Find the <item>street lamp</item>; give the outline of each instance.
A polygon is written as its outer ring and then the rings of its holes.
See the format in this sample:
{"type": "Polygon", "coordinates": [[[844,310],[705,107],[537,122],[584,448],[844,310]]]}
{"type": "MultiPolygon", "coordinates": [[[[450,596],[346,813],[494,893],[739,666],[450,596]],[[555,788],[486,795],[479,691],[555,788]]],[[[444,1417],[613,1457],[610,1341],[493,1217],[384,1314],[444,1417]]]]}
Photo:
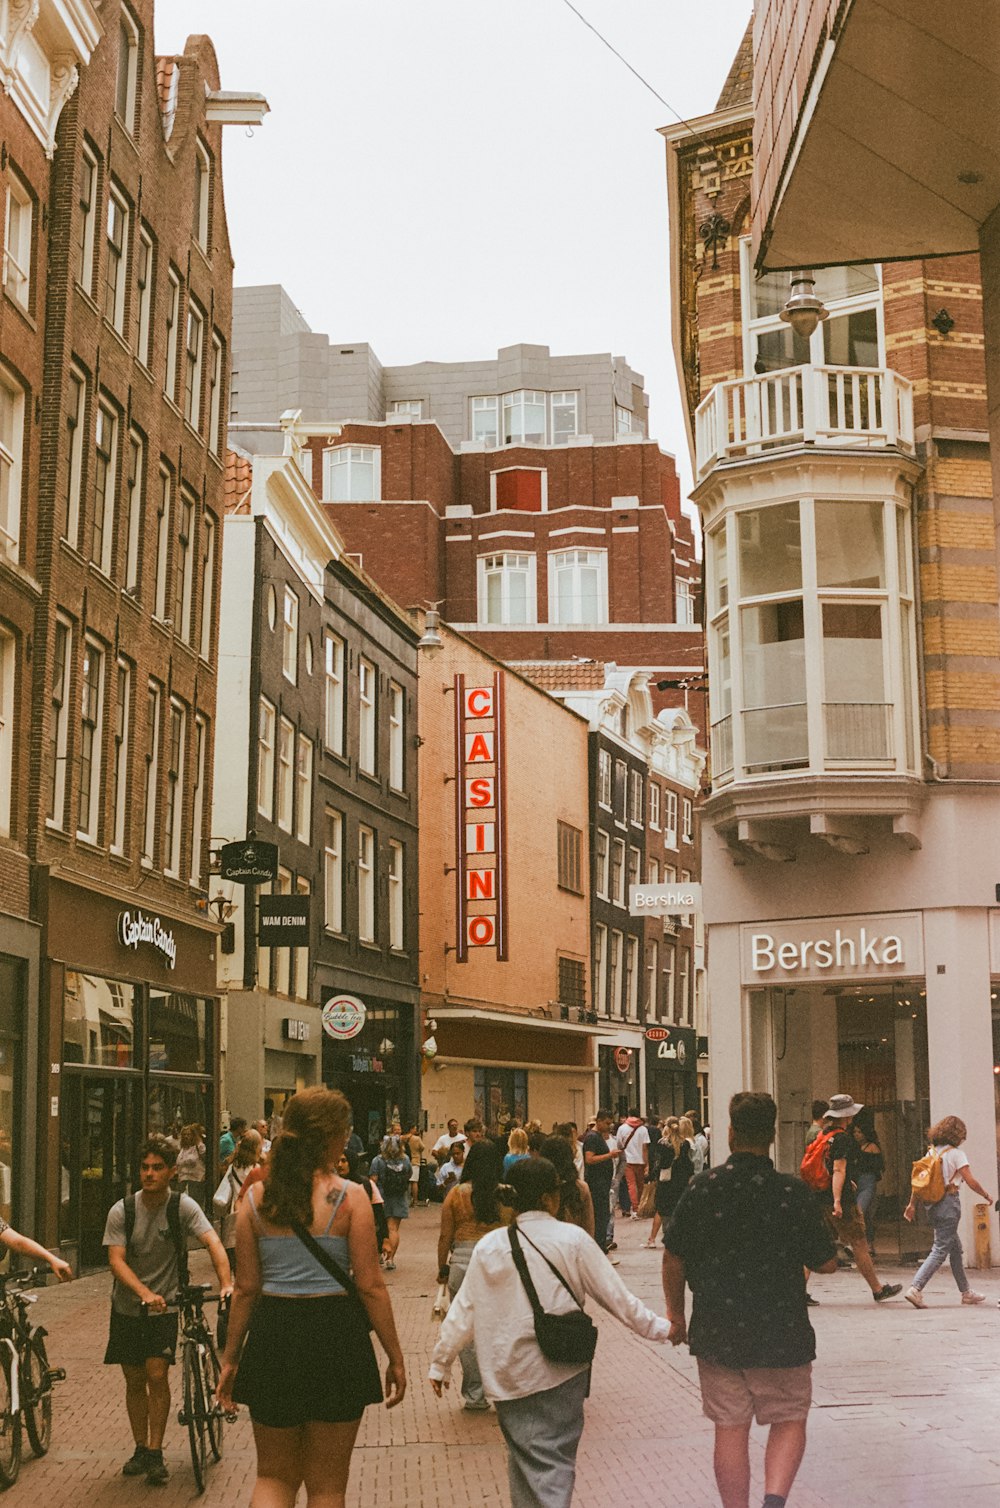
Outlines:
{"type": "Polygon", "coordinates": [[[791,274],[789,298],[779,316],[782,321],[790,325],[796,334],[804,340],[809,340],[819,323],[828,318],[828,311],[815,293],[815,281],[811,269],[801,269],[791,274]]]}
{"type": "Polygon", "coordinates": [[[440,615],[434,607],[426,610],[423,634],[417,644],[418,649],[430,652],[443,649],[443,642],[439,630],[440,615]]]}

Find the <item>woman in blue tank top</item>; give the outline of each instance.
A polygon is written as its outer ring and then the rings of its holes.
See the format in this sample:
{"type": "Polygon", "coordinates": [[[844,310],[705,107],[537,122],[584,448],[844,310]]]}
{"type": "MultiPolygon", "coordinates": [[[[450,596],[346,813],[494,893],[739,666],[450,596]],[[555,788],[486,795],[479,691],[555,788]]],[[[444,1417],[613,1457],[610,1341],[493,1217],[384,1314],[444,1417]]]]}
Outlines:
{"type": "Polygon", "coordinates": [[[224,1409],[243,1402],[249,1407],[255,1437],[258,1480],[275,1486],[290,1508],[302,1483],[309,1503],[315,1496],[343,1508],[351,1455],[364,1407],[384,1399],[369,1328],[373,1328],[388,1358],[385,1401],[389,1408],[401,1401],[406,1387],[405,1370],[390,1301],[378,1263],[371,1206],[362,1189],[340,1177],[336,1169],[351,1130],[352,1111],[343,1094],[316,1087],[295,1095],[285,1107],[282,1131],[272,1144],[267,1180],[249,1191],[237,1215],[236,1246],[238,1272],[218,1395],[224,1409]]]}

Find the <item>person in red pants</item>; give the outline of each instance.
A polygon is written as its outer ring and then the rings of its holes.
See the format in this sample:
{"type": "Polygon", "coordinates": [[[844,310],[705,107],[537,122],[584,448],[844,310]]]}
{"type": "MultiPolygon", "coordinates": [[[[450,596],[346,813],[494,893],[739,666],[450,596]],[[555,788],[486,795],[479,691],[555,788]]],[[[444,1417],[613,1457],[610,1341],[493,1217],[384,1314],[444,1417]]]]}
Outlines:
{"type": "Polygon", "coordinates": [[[624,1160],[624,1171],[631,1203],[630,1219],[638,1219],[638,1208],[647,1172],[650,1136],[647,1126],[637,1110],[631,1110],[626,1120],[622,1122],[617,1133],[617,1141],[624,1160]]]}

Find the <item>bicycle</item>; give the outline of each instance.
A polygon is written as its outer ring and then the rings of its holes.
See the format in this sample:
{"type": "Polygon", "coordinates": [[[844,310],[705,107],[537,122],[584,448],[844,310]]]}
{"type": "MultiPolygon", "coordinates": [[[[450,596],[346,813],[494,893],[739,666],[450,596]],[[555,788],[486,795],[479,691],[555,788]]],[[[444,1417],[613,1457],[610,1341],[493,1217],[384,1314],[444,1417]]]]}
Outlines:
{"type": "Polygon", "coordinates": [[[235,1415],[225,1415],[216,1400],[220,1369],[215,1343],[204,1314],[205,1303],[220,1303],[220,1316],[226,1313],[229,1301],[209,1292],[209,1285],[186,1284],[179,1291],[171,1308],[176,1308],[181,1316],[183,1402],[178,1414],[178,1423],[187,1426],[194,1475],[198,1494],[205,1490],[209,1448],[215,1461],[221,1460],[223,1445],[223,1422],[227,1419],[231,1422],[235,1415]]]}
{"type": "Polygon", "coordinates": [[[38,1296],[24,1292],[27,1288],[46,1285],[47,1268],[19,1274],[0,1275],[0,1491],[12,1487],[18,1478],[22,1459],[22,1423],[34,1456],[43,1457],[50,1447],[52,1428],[52,1390],[55,1383],[65,1380],[65,1369],[50,1367],[45,1343],[47,1330],[31,1325],[27,1312],[38,1296]]]}

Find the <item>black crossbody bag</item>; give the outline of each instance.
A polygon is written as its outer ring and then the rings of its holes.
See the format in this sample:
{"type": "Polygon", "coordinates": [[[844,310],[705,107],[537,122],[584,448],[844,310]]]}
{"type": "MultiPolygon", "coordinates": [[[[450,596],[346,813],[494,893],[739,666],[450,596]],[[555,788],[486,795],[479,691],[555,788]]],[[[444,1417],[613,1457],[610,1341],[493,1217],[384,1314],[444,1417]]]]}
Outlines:
{"type": "Polygon", "coordinates": [[[338,1262],[322,1248],[305,1226],[299,1222],[292,1222],[291,1227],[297,1237],[310,1252],[316,1260],[343,1288],[347,1297],[360,1308],[368,1330],[372,1330],[372,1323],[354,1280],[338,1262]]]}
{"type": "Polygon", "coordinates": [[[548,1360],[561,1364],[591,1364],[595,1353],[598,1333],[596,1327],[563,1274],[529,1238],[525,1236],[578,1306],[575,1311],[561,1314],[550,1314],[542,1308],[520,1244],[519,1229],[515,1222],[508,1229],[514,1263],[527,1295],[534,1315],[534,1330],[540,1348],[548,1360]]]}

